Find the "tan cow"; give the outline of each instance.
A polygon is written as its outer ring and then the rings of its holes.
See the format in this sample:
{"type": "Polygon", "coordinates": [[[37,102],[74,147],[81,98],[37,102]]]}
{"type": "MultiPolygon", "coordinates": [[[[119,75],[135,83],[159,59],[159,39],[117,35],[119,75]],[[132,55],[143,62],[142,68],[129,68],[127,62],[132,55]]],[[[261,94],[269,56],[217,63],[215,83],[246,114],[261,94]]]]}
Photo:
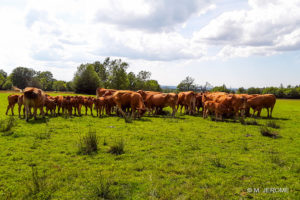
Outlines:
{"type": "Polygon", "coordinates": [[[264,108],[268,109],[267,110],[267,117],[272,117],[272,113],[274,106],[276,102],[276,98],[275,95],[271,94],[266,94],[262,95],[259,95],[247,100],[247,104],[253,109],[253,113],[252,116],[254,116],[256,111],[257,111],[257,116],[260,117],[261,110],[264,108]]]}
{"type": "Polygon", "coordinates": [[[46,97],[44,93],[41,89],[30,87],[28,87],[24,89],[24,94],[23,99],[25,107],[26,115],[26,120],[28,123],[30,112],[30,111],[31,106],[34,110],[33,115],[36,120],[37,110],[38,109],[40,109],[40,112],[43,117],[44,117],[45,114],[43,109],[45,102],[46,97]]]}
{"type": "Polygon", "coordinates": [[[6,115],[8,115],[8,112],[10,108],[11,110],[12,115],[14,115],[14,108],[15,104],[19,101],[18,100],[19,95],[9,95],[8,98],[8,104],[6,112],[6,115]]]}
{"type": "Polygon", "coordinates": [[[115,92],[112,97],[120,113],[125,117],[125,113],[122,108],[131,107],[132,117],[135,118],[136,112],[137,110],[138,112],[138,117],[140,117],[144,114],[146,110],[145,105],[144,105],[142,96],[139,93],[131,91],[124,90],[120,90],[120,91],[115,92]]]}
{"type": "Polygon", "coordinates": [[[117,90],[112,89],[98,88],[96,90],[96,98],[102,97],[104,96],[108,96],[114,94],[117,90]]]}
{"type": "Polygon", "coordinates": [[[158,111],[162,111],[163,108],[169,106],[172,108],[172,116],[174,117],[176,113],[177,110],[176,107],[178,99],[178,95],[174,93],[161,93],[159,94],[154,94],[150,96],[149,97],[149,98],[145,100],[145,102],[151,110],[155,109],[157,115],[158,113],[158,111]]]}
{"type": "Polygon", "coordinates": [[[181,110],[180,113],[182,113],[182,109],[184,105],[187,114],[187,111],[190,115],[195,113],[195,109],[196,97],[195,93],[193,91],[190,91],[186,92],[181,92],[178,94],[177,111],[180,105],[181,106],[181,110]]]}

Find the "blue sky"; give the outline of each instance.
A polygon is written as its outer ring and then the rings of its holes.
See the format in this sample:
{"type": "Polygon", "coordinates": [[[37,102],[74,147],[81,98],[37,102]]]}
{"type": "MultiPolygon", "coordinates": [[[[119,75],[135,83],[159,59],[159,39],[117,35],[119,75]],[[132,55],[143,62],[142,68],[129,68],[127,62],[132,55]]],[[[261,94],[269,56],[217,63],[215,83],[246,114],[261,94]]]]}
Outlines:
{"type": "Polygon", "coordinates": [[[137,72],[141,70],[152,71],[152,79],[157,79],[161,85],[176,85],[187,76],[193,77],[198,85],[208,82],[214,85],[226,84],[231,87],[257,87],[287,85],[299,85],[300,63],[300,0],[275,0],[271,1],[259,0],[176,0],[129,0],[125,1],[117,0],[64,0],[41,1],[35,0],[1,0],[0,5],[0,23],[1,27],[0,38],[0,68],[10,73],[12,69],[18,66],[30,67],[36,70],[50,70],[56,78],[68,81],[72,79],[77,67],[82,63],[101,61],[107,56],[115,58],[120,58],[130,63],[129,71],[137,72]]]}

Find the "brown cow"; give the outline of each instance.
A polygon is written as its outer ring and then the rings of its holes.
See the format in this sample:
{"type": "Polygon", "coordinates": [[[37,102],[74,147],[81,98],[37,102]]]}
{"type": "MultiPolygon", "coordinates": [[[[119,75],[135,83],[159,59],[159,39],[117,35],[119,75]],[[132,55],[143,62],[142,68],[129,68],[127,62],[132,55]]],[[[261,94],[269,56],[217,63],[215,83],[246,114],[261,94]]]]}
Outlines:
{"type": "Polygon", "coordinates": [[[276,99],[275,95],[271,94],[265,94],[263,95],[259,95],[247,100],[247,104],[253,109],[253,113],[252,115],[253,117],[255,113],[257,110],[257,117],[260,117],[261,110],[264,108],[268,109],[267,110],[267,117],[271,117],[272,119],[272,113],[274,106],[276,102],[276,99]],[[270,112],[269,110],[270,108],[270,112]]]}
{"type": "Polygon", "coordinates": [[[57,114],[60,114],[60,110],[62,109],[62,113],[64,113],[63,103],[64,97],[62,96],[56,96],[55,99],[55,101],[57,105],[58,111],[57,109],[57,114]]]}
{"type": "Polygon", "coordinates": [[[136,111],[138,111],[138,117],[141,117],[145,112],[146,111],[142,96],[139,93],[131,91],[121,90],[116,92],[112,95],[114,102],[115,102],[118,109],[123,116],[124,118],[125,116],[125,112],[121,109],[125,107],[131,107],[132,117],[135,118],[136,111]]]}
{"type": "Polygon", "coordinates": [[[176,107],[178,99],[178,95],[174,93],[161,93],[159,94],[154,94],[147,99],[145,100],[145,104],[147,104],[150,109],[155,109],[157,115],[159,110],[162,111],[163,108],[167,106],[170,106],[172,109],[172,116],[174,117],[176,113],[177,110],[176,107]]]}
{"type": "Polygon", "coordinates": [[[149,115],[151,114],[149,113],[153,113],[154,108],[149,105],[148,106],[148,101],[151,97],[152,96],[156,94],[162,94],[161,92],[151,91],[138,90],[137,92],[141,95],[144,101],[144,103],[147,109],[148,109],[149,115]]]}
{"type": "Polygon", "coordinates": [[[195,93],[193,91],[190,91],[186,92],[181,92],[178,94],[177,111],[180,105],[181,106],[181,110],[180,113],[182,113],[182,109],[184,105],[185,106],[186,114],[187,112],[191,115],[192,114],[194,114],[195,110],[195,106],[196,100],[195,93]]]}
{"type": "Polygon", "coordinates": [[[97,114],[97,116],[101,117],[102,115],[103,113],[104,115],[104,110],[106,105],[105,104],[105,97],[101,97],[94,99],[94,109],[96,110],[97,114]]]}
{"type": "Polygon", "coordinates": [[[203,118],[205,118],[207,117],[209,113],[215,113],[216,120],[220,119],[219,118],[219,116],[221,120],[223,120],[223,116],[228,110],[228,109],[224,103],[225,102],[220,102],[220,103],[213,101],[205,101],[203,106],[204,106],[203,114],[203,118]]]}
{"type": "Polygon", "coordinates": [[[18,108],[19,118],[21,118],[21,112],[22,106],[24,106],[23,109],[23,115],[25,118],[25,106],[23,100],[23,96],[25,95],[20,95],[18,98],[18,108]]]}
{"type": "Polygon", "coordinates": [[[96,90],[96,98],[102,97],[104,96],[108,96],[114,94],[117,90],[112,89],[98,88],[96,90]]]}
{"type": "Polygon", "coordinates": [[[18,100],[19,95],[9,95],[8,98],[8,104],[6,112],[6,116],[8,113],[9,109],[11,109],[11,112],[13,116],[14,114],[14,108],[15,104],[19,101],[18,100]]]}
{"type": "Polygon", "coordinates": [[[69,96],[63,96],[63,101],[62,106],[63,114],[68,113],[70,117],[72,114],[72,105],[71,100],[72,102],[73,97],[69,96]]]}
{"type": "Polygon", "coordinates": [[[91,112],[92,117],[93,115],[93,111],[92,110],[94,102],[94,97],[83,97],[84,99],[83,104],[85,107],[86,111],[86,115],[87,115],[88,109],[89,108],[91,112]]]}
{"type": "Polygon", "coordinates": [[[195,104],[197,113],[201,112],[200,111],[201,106],[203,110],[202,99],[202,93],[196,93],[196,100],[195,104]]]}
{"type": "Polygon", "coordinates": [[[23,99],[25,107],[26,115],[26,121],[30,120],[29,119],[30,109],[32,106],[34,110],[33,114],[35,119],[36,119],[37,111],[37,109],[40,109],[40,112],[43,117],[44,117],[44,113],[45,114],[43,109],[45,102],[46,97],[45,96],[44,92],[40,89],[31,87],[28,87],[24,89],[24,94],[23,99]]]}
{"type": "Polygon", "coordinates": [[[52,98],[48,97],[45,99],[46,115],[48,115],[48,111],[50,110],[51,114],[52,117],[53,115],[53,113],[55,117],[56,115],[56,111],[55,113],[56,107],[56,105],[55,98],[52,98]]]}
{"type": "Polygon", "coordinates": [[[105,106],[105,110],[107,115],[111,115],[112,112],[114,107],[116,106],[116,104],[113,99],[113,96],[105,96],[104,98],[105,106]]]}

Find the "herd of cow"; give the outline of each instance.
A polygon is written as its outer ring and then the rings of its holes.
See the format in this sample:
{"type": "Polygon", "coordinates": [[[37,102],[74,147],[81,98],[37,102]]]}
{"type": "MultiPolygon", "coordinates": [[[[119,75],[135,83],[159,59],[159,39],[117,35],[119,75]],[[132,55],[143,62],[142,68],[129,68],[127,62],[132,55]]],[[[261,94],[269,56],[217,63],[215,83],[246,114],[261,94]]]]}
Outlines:
{"type": "Polygon", "coordinates": [[[204,119],[210,114],[215,114],[216,119],[223,119],[223,116],[232,116],[236,117],[243,116],[250,116],[250,107],[253,111],[252,117],[257,111],[257,116],[260,116],[261,110],[266,107],[268,113],[268,117],[272,117],[273,108],[276,102],[276,97],[271,94],[258,95],[258,94],[251,95],[245,94],[229,94],[222,92],[216,92],[196,93],[192,91],[176,93],[163,93],[159,92],[138,90],[139,91],[118,90],[98,88],[96,92],[96,98],[83,96],[50,96],[44,93],[41,89],[28,87],[23,90],[23,95],[9,95],[8,100],[9,104],[7,108],[6,116],[10,108],[13,116],[14,105],[18,104],[19,117],[21,117],[21,111],[23,105],[23,114],[27,121],[32,115],[31,111],[33,107],[33,115],[36,120],[37,108],[43,116],[50,111],[51,115],[55,115],[60,114],[60,109],[65,114],[72,115],[72,114],[81,116],[81,109],[84,105],[86,113],[90,110],[92,116],[93,114],[93,108],[96,110],[97,116],[101,116],[105,113],[110,116],[114,112],[125,117],[126,113],[131,112],[133,118],[142,116],[147,110],[149,114],[156,115],[163,112],[163,108],[168,107],[172,107],[172,116],[174,117],[179,107],[181,114],[183,106],[186,113],[192,115],[200,112],[201,107],[204,119]],[[46,110],[44,113],[44,106],[46,110]]]}

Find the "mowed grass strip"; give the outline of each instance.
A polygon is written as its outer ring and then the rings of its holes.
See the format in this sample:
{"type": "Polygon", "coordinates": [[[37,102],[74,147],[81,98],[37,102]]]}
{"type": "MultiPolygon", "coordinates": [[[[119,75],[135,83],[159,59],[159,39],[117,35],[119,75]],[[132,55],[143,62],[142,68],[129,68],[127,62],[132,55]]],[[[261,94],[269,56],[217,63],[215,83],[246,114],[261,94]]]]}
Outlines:
{"type": "MultiPolygon", "coordinates": [[[[299,198],[300,148],[300,100],[277,100],[274,110],[273,120],[281,126],[276,131],[282,136],[277,139],[262,136],[260,132],[261,127],[266,125],[269,119],[261,118],[256,119],[257,125],[243,125],[238,121],[228,120],[224,122],[217,122],[197,116],[177,115],[175,119],[166,116],[154,117],[146,116],[139,120],[133,120],[133,123],[125,123],[124,119],[115,116],[98,118],[90,116],[74,117],[67,118],[61,116],[45,119],[31,120],[27,123],[16,116],[14,126],[10,128],[9,134],[0,133],[0,199],[103,199],[249,199],[295,199],[299,198]],[[91,129],[97,134],[97,151],[89,155],[78,154],[78,140],[88,133],[91,129]],[[121,140],[124,145],[124,153],[111,153],[111,147],[116,145],[121,140]],[[288,192],[265,193],[261,191],[265,188],[288,188],[288,192]],[[249,192],[246,188],[261,188],[259,193],[249,192]]],[[[8,93],[0,93],[0,121],[8,119],[5,115],[8,93]]],[[[265,110],[261,116],[267,116],[265,110]]]]}

